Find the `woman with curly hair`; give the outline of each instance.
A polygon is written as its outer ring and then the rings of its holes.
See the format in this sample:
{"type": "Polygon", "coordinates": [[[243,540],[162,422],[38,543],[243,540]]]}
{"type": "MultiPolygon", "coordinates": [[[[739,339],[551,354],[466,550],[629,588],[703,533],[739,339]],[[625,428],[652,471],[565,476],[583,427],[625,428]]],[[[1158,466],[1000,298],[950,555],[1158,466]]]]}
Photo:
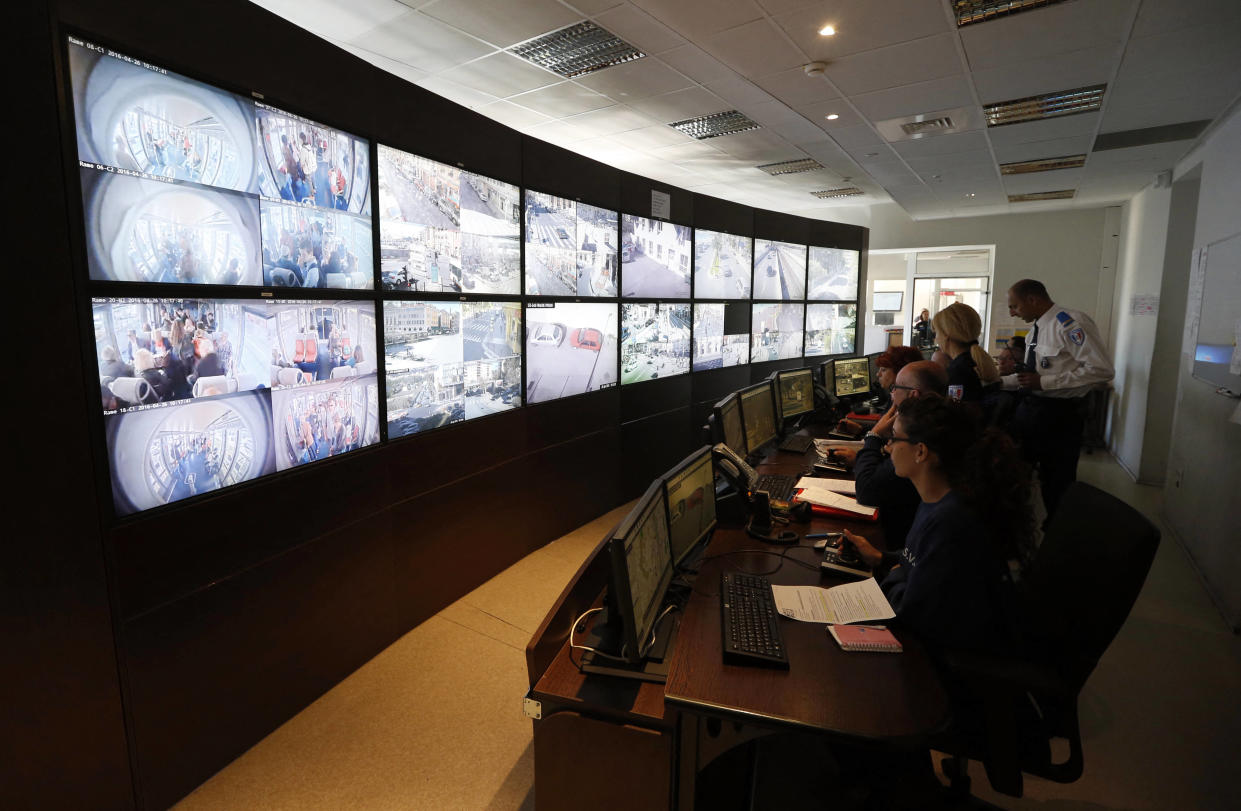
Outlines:
{"type": "Polygon", "coordinates": [[[892,346],[878,356],[875,363],[878,371],[877,380],[872,382],[881,389],[881,401],[877,407],[882,410],[890,408],[892,404],[891,391],[898,372],[909,363],[917,362],[923,359],[920,350],[910,346],[892,346]]]}
{"type": "Polygon", "coordinates": [[[882,553],[861,536],[845,532],[862,559],[875,568],[890,567],[879,583],[897,615],[897,620],[932,645],[955,648],[976,647],[1007,637],[1008,560],[1025,558],[1034,532],[1029,497],[1030,473],[1009,437],[998,431],[980,431],[969,407],[933,395],[907,399],[900,404],[888,447],[896,474],[912,482],[922,500],[900,553],[882,553]]]}

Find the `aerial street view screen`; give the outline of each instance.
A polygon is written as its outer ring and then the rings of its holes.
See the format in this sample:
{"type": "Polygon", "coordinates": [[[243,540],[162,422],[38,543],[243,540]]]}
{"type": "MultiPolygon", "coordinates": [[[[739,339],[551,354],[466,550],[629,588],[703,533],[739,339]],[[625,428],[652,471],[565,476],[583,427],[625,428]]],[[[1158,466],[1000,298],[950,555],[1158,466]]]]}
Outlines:
{"type": "Polygon", "coordinates": [[[667,303],[622,303],[621,353],[622,371],[621,381],[623,385],[687,373],[690,371],[690,305],[667,303]]]}
{"type": "Polygon", "coordinates": [[[91,279],[142,282],[369,289],[373,286],[370,223],[369,142],[346,133],[178,75],[96,45],[72,38],[68,41],[89,269],[91,279]],[[285,216],[276,218],[293,226],[261,235],[260,200],[263,206],[282,203],[305,212],[299,223],[285,216]]]}
{"type": "Polygon", "coordinates": [[[746,299],[750,297],[752,238],[701,229],[694,229],[694,297],[698,299],[746,299]]]}
{"type": "Polygon", "coordinates": [[[696,303],[694,307],[693,336],[693,372],[746,364],[749,358],[749,326],[747,320],[748,310],[743,303],[696,303]]]}
{"type": "Polygon", "coordinates": [[[811,303],[807,305],[806,320],[806,337],[805,356],[852,354],[855,350],[856,316],[856,304],[823,304],[811,303]]]}
{"type": "Polygon", "coordinates": [[[774,303],[755,303],[752,310],[750,362],[757,363],[780,359],[796,358],[802,356],[803,326],[803,305],[799,303],[778,304],[774,303]]]}
{"type": "Polygon", "coordinates": [[[686,226],[625,214],[621,219],[622,296],[626,298],[690,298],[691,229],[686,226]]]}
{"type": "Polygon", "coordinates": [[[856,251],[812,246],[809,250],[808,289],[807,298],[813,300],[842,301],[852,301],[857,300],[860,253],[856,251]]]}
{"type": "Polygon", "coordinates": [[[173,299],[93,298],[93,325],[116,511],[122,515],[169,503],[292,466],[323,459],[379,441],[374,304],[366,301],[277,301],[197,298],[173,299]],[[284,392],[296,392],[305,406],[300,412],[285,406],[284,392]],[[329,393],[351,389],[351,394],[317,395],[320,388],[329,393]],[[274,402],[282,407],[272,419],[274,402]]]}
{"type": "Polygon", "coordinates": [[[754,263],[753,299],[796,300],[805,299],[807,251],[807,246],[761,239],[756,239],[754,245],[754,263]]]}
{"type": "Polygon", "coordinates": [[[610,303],[559,303],[531,303],[526,308],[527,347],[526,352],[527,402],[537,403],[598,390],[616,385],[617,349],[617,305],[610,303]]]}
{"type": "Polygon", "coordinates": [[[615,297],[618,258],[617,241],[618,216],[616,212],[543,193],[526,190],[526,220],[525,293],[531,296],[615,297]]]}
{"type": "Polygon", "coordinates": [[[422,292],[455,292],[520,295],[520,200],[518,187],[380,144],[378,157],[381,275],[383,289],[422,292]]]}
{"type": "Polygon", "coordinates": [[[384,333],[388,431],[390,437],[399,437],[521,406],[521,305],[517,302],[479,301],[390,301],[384,303],[384,333]]]}

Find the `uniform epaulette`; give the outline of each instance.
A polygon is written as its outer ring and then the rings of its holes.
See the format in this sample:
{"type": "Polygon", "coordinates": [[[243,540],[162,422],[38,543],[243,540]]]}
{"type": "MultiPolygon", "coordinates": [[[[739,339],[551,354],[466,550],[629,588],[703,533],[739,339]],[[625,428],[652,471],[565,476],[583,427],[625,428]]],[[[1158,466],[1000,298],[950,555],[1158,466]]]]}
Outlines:
{"type": "Polygon", "coordinates": [[[1074,323],[1074,320],[1067,312],[1061,311],[1057,313],[1056,318],[1062,327],[1066,328],[1074,323]]]}

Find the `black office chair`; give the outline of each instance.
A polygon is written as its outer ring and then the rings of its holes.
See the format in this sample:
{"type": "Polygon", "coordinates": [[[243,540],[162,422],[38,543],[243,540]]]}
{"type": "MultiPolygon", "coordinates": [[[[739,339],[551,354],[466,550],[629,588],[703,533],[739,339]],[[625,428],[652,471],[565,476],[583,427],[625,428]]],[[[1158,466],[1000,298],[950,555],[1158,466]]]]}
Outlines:
{"type": "Polygon", "coordinates": [[[1125,621],[1147,577],[1160,537],[1159,530],[1135,509],[1095,487],[1077,481],[1069,488],[1018,588],[1017,618],[1022,642],[1022,654],[1008,658],[952,653],[944,657],[951,681],[976,711],[961,713],[944,735],[932,742],[932,747],[951,756],[942,764],[955,792],[968,794],[967,759],[983,761],[990,784],[998,792],[1021,798],[1024,772],[1062,783],[1075,782],[1084,770],[1076,700],[1084,684],[1125,621]],[[1069,757],[1062,763],[1052,762],[1050,742],[1054,737],[1068,740],[1069,757]]]}

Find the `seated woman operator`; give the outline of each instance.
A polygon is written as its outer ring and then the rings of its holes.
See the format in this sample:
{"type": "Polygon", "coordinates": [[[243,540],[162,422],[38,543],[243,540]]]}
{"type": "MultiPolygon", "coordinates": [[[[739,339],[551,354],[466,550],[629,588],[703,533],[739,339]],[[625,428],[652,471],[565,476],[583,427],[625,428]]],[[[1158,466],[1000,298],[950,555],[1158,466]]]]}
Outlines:
{"type": "Polygon", "coordinates": [[[891,566],[879,583],[896,613],[896,620],[934,647],[961,648],[989,647],[1008,638],[1008,559],[1023,556],[1031,541],[1034,522],[1028,499],[1029,472],[1009,438],[998,431],[981,432],[968,407],[933,395],[906,399],[900,404],[888,448],[896,474],[913,482],[922,501],[900,553],[882,553],[863,537],[846,531],[845,535],[863,560],[876,569],[891,566]]]}

